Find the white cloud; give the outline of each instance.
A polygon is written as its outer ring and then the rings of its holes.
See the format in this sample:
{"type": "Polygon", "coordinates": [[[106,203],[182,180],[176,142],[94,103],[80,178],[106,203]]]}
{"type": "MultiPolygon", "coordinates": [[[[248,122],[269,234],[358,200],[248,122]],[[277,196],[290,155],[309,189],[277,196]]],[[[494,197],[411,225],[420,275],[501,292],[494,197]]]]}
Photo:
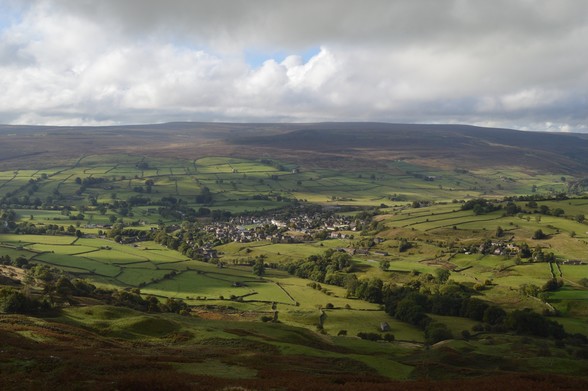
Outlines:
{"type": "Polygon", "coordinates": [[[228,0],[206,1],[174,0],[164,2],[153,0],[66,0],[12,1],[12,9],[24,10],[20,18],[0,30],[0,122],[89,124],[193,120],[278,121],[359,120],[402,122],[460,122],[543,130],[585,131],[588,120],[588,61],[585,57],[585,38],[588,34],[587,1],[501,0],[496,2],[446,1],[379,1],[362,2],[335,0],[311,1],[228,0]],[[269,57],[260,65],[246,63],[245,53],[249,50],[286,53],[284,58],[269,57]],[[306,61],[299,55],[314,46],[321,50],[306,61]]]}

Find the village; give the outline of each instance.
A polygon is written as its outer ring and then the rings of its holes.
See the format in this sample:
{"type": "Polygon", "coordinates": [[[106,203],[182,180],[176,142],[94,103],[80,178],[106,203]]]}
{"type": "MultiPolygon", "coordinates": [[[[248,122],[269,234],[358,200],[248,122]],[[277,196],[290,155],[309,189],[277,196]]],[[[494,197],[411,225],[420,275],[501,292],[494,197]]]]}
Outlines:
{"type": "Polygon", "coordinates": [[[284,218],[284,216],[273,215],[268,217],[246,216],[235,217],[226,222],[213,223],[203,228],[208,232],[213,233],[216,239],[223,243],[234,242],[241,242],[245,243],[254,241],[267,240],[277,243],[289,243],[307,241],[317,239],[348,237],[349,234],[342,234],[338,231],[356,231],[360,223],[349,217],[320,213],[306,214],[284,218]]]}

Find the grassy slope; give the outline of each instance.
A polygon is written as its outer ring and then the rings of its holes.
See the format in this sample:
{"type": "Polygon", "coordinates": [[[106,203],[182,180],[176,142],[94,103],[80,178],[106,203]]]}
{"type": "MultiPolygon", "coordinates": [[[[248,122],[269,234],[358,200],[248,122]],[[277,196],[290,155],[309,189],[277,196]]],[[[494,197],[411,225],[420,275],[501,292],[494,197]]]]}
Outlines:
{"type": "Polygon", "coordinates": [[[227,320],[217,321],[166,314],[146,314],[106,305],[64,309],[59,317],[43,319],[12,315],[0,316],[0,338],[3,348],[0,352],[0,365],[3,375],[0,380],[3,389],[32,388],[38,387],[53,388],[65,382],[71,387],[82,387],[86,389],[107,389],[115,385],[117,389],[134,389],[148,385],[150,389],[163,386],[185,389],[209,390],[238,385],[250,389],[276,388],[294,390],[306,383],[307,389],[346,390],[366,389],[430,389],[431,384],[418,381],[396,383],[401,379],[469,377],[473,379],[436,383],[434,388],[440,390],[460,388],[486,390],[487,377],[491,375],[493,386],[518,384],[518,389],[552,389],[554,384],[565,385],[567,389],[580,389],[588,385],[587,380],[556,377],[544,373],[539,379],[532,375],[518,376],[511,372],[539,370],[578,376],[588,369],[585,361],[572,360],[565,351],[541,340],[528,339],[522,343],[516,337],[487,335],[468,341],[450,341],[437,344],[427,351],[402,342],[376,343],[348,337],[324,337],[303,329],[280,324],[266,324],[227,320]]]}

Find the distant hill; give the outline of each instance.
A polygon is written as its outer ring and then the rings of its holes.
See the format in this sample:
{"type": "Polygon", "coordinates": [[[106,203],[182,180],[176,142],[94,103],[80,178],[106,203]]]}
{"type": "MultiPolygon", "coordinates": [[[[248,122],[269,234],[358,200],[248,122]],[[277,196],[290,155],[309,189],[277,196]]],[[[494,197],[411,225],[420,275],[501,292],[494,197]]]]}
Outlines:
{"type": "Polygon", "coordinates": [[[340,153],[367,158],[370,154],[381,159],[385,154],[388,159],[413,159],[467,167],[512,165],[551,171],[582,172],[588,170],[588,138],[581,134],[564,134],[518,131],[509,129],[487,128],[462,125],[425,125],[369,123],[325,123],[304,125],[301,129],[278,135],[239,138],[236,142],[240,144],[290,151],[312,151],[316,153],[340,153]]]}
{"type": "Polygon", "coordinates": [[[352,161],[353,165],[379,164],[389,160],[404,159],[427,165],[451,167],[485,167],[514,166],[537,170],[583,175],[588,172],[588,135],[521,131],[460,125],[435,125],[368,123],[241,124],[237,123],[205,123],[177,122],[163,124],[93,127],[69,127],[0,125],[0,166],[8,167],[17,161],[26,160],[30,166],[46,165],[55,159],[73,158],[88,154],[123,153],[192,158],[209,155],[240,156],[247,157],[272,156],[295,161],[300,164],[316,159],[323,161],[337,160],[339,166],[352,161]]]}

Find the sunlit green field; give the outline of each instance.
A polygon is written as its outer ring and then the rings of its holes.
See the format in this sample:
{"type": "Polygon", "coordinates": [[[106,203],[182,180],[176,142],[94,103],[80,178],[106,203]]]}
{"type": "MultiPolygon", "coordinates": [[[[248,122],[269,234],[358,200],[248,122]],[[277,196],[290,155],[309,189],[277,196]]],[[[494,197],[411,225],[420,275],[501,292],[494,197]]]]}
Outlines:
{"type": "MultiPolygon", "coordinates": [[[[522,171],[517,168],[452,171],[420,166],[404,161],[390,162],[375,169],[342,170],[309,165],[300,167],[285,161],[212,156],[194,160],[156,158],[128,155],[105,156],[91,155],[44,170],[17,170],[0,172],[0,195],[9,194],[8,203],[17,215],[18,221],[39,227],[51,225],[80,231],[85,236],[0,234],[0,255],[23,256],[30,262],[59,268],[104,288],[139,288],[144,295],[182,299],[192,305],[230,307],[262,315],[272,314],[273,304],[282,323],[316,330],[321,311],[325,311],[323,331],[332,336],[345,329],[350,337],[360,332],[381,333],[378,326],[386,320],[397,340],[424,342],[424,331],[393,319],[384,312],[383,306],[348,297],[346,288],[322,284],[323,291],[308,287],[310,281],[294,277],[281,270],[271,269],[261,278],[254,275],[251,267],[242,265],[262,255],[268,264],[280,265],[323,253],[328,249],[351,247],[359,241],[377,236],[384,240],[372,246],[368,255],[355,255],[352,260],[354,271],[361,278],[381,278],[387,284],[402,285],[413,279],[433,277],[439,269],[451,270],[449,280],[464,283],[469,287],[483,286],[475,296],[497,304],[508,310],[531,308],[540,312],[552,305],[560,311],[562,323],[572,330],[581,330],[588,316],[586,290],[581,284],[582,278],[588,278],[588,265],[561,265],[564,288],[548,295],[546,304],[536,297],[524,297],[519,291],[522,285],[542,286],[552,277],[550,265],[499,255],[464,254],[464,248],[489,240],[519,244],[523,242],[554,254],[561,261],[569,259],[588,261],[588,225],[577,220],[577,215],[588,215],[588,200],[540,201],[536,208],[529,208],[523,200],[516,203],[526,212],[506,217],[502,210],[476,216],[471,210],[461,210],[462,201],[480,197],[497,200],[505,196],[558,193],[567,189],[560,175],[522,171]],[[375,224],[361,232],[347,232],[353,239],[333,239],[292,244],[264,242],[226,244],[216,247],[224,266],[192,260],[152,241],[125,245],[98,237],[115,221],[134,222],[134,229],[147,230],[163,224],[183,223],[158,213],[162,198],[172,198],[195,210],[202,208],[240,213],[269,211],[292,205],[295,199],[324,205],[337,212],[339,206],[379,209],[375,224]],[[100,204],[124,204],[134,197],[143,197],[144,204],[127,208],[112,207],[100,211],[100,204]],[[563,210],[560,216],[538,213],[541,206],[563,210]],[[205,204],[196,202],[206,187],[213,198],[205,204]],[[403,237],[412,243],[412,248],[401,252],[398,245],[403,237]],[[538,228],[548,235],[544,240],[531,239],[538,228]],[[495,233],[500,225],[505,235],[498,239],[495,233]],[[389,261],[388,271],[380,268],[381,261],[389,261]],[[98,183],[81,185],[96,178],[98,183]]],[[[432,316],[435,320],[445,323],[456,333],[471,329],[475,322],[460,318],[432,316]]],[[[399,363],[379,363],[364,357],[374,367],[394,366],[404,378],[409,371],[399,363]]],[[[110,327],[126,331],[136,327],[122,322],[110,327]]],[[[283,345],[283,352],[295,354],[301,348],[283,345]]],[[[344,212],[352,217],[361,210],[344,212]]]]}
{"type": "MultiPolygon", "coordinates": [[[[502,195],[528,194],[533,184],[540,191],[561,191],[566,187],[557,175],[532,175],[521,173],[515,168],[508,170],[481,170],[463,173],[434,170],[400,161],[389,163],[387,168],[374,171],[347,171],[319,168],[307,168],[291,171],[298,166],[285,162],[265,163],[261,161],[223,157],[207,157],[195,160],[167,159],[127,155],[88,155],[80,158],[70,166],[54,167],[43,170],[17,170],[0,172],[0,192],[39,200],[39,204],[65,196],[68,204],[77,207],[86,206],[86,212],[94,224],[107,223],[107,217],[96,214],[88,203],[88,196],[95,197],[98,202],[127,199],[138,194],[154,200],[169,196],[178,197],[196,209],[202,205],[195,204],[195,198],[205,186],[213,193],[214,202],[208,207],[236,212],[267,210],[283,207],[288,202],[273,200],[253,200],[252,196],[271,194],[335,205],[376,206],[398,202],[389,200],[391,196],[412,200],[448,201],[481,196],[494,197],[502,195]],[[79,181],[88,178],[98,178],[106,181],[81,188],[79,181]],[[149,193],[137,192],[149,178],[154,183],[149,193]],[[29,181],[35,182],[34,188],[29,181]]],[[[66,223],[69,218],[58,211],[41,211],[29,208],[18,211],[21,217],[44,223],[56,221],[66,223]]],[[[134,217],[152,219],[140,213],[134,213],[134,217]]],[[[569,213],[576,212],[577,206],[568,207],[569,213]]],[[[408,220],[404,225],[418,222],[408,220]]]]}

